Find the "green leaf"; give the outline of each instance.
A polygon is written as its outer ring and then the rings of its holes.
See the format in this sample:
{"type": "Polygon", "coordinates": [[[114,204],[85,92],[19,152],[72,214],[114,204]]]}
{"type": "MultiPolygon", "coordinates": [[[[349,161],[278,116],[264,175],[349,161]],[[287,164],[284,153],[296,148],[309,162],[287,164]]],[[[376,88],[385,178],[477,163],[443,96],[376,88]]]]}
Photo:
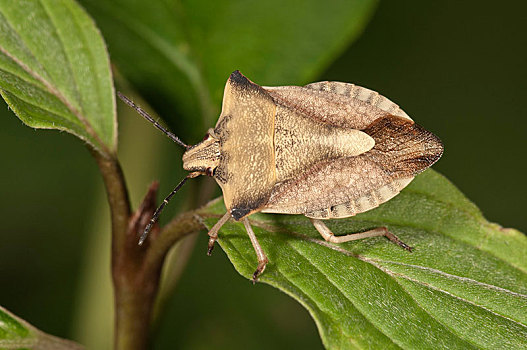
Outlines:
{"type": "MultiPolygon", "coordinates": [[[[527,346],[527,237],[518,231],[487,222],[477,208],[469,201],[446,179],[430,169],[419,176],[398,196],[377,208],[349,219],[331,220],[327,225],[338,235],[384,226],[415,248],[413,254],[403,250],[383,237],[367,239],[338,245],[326,243],[304,216],[254,214],[249,220],[270,262],[260,280],[280,289],[293,297],[309,310],[317,325],[325,346],[334,349],[393,348],[418,349],[457,348],[519,349],[527,346]]],[[[242,223],[229,222],[219,232],[219,242],[240,274],[250,279],[257,265],[256,257],[242,223]]],[[[205,221],[209,229],[225,211],[222,201],[217,201],[204,210],[210,215],[205,221]]]]}
{"type": "Polygon", "coordinates": [[[286,2],[277,0],[246,0],[224,1],[193,0],[171,1],[158,0],[146,1],[118,0],[114,1],[80,0],[94,17],[105,35],[113,60],[121,71],[158,110],[165,110],[167,116],[181,115],[202,133],[215,122],[220,106],[225,83],[230,73],[238,69],[249,78],[262,85],[277,85],[307,83],[323,70],[349,43],[359,35],[375,9],[376,0],[338,1],[299,0],[286,2]]]}
{"type": "Polygon", "coordinates": [[[5,309],[0,306],[0,349],[32,349],[36,350],[52,349],[63,350],[73,349],[75,350],[84,348],[71,341],[58,338],[44,333],[35,328],[23,320],[17,317],[5,309]]]}
{"type": "Polygon", "coordinates": [[[0,0],[0,93],[9,106],[24,123],[35,128],[64,130],[73,134],[87,142],[102,153],[109,155],[116,152],[116,118],[113,85],[106,48],[100,34],[89,16],[72,0],[32,0],[20,1],[0,0]]]}

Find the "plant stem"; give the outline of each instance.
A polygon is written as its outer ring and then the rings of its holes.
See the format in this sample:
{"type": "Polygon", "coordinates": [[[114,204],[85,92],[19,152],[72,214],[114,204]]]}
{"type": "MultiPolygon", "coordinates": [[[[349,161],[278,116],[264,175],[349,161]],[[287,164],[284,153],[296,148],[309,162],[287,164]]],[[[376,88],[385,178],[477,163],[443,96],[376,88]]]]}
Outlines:
{"type": "Polygon", "coordinates": [[[182,238],[204,227],[194,211],[181,214],[164,228],[161,235],[158,227],[154,226],[150,236],[143,246],[138,246],[138,233],[142,232],[151,217],[156,205],[157,184],[152,185],[137,211],[132,214],[130,203],[123,172],[117,159],[107,157],[91,149],[92,154],[96,160],[104,181],[111,212],[112,230],[112,276],[114,288],[115,312],[115,328],[114,349],[119,350],[138,350],[147,348],[154,303],[158,290],[161,271],[165,258],[170,248],[182,238]]]}
{"type": "Polygon", "coordinates": [[[116,158],[108,158],[94,150],[90,149],[98,165],[102,175],[106,190],[111,213],[112,233],[112,276],[114,288],[115,314],[115,327],[114,344],[116,349],[124,349],[127,342],[131,340],[129,335],[134,335],[139,338],[131,341],[146,345],[146,335],[142,336],[140,332],[132,332],[134,327],[130,324],[130,320],[134,320],[138,315],[138,311],[134,306],[141,300],[135,300],[144,297],[139,295],[134,296],[130,291],[130,279],[126,271],[126,265],[129,255],[126,250],[126,239],[131,211],[130,202],[123,173],[119,163],[116,158]]]}
{"type": "Polygon", "coordinates": [[[124,248],[126,235],[128,228],[128,224],[131,214],[131,207],[123,172],[119,163],[116,158],[107,158],[96,151],[92,150],[92,154],[96,160],[102,175],[106,190],[111,213],[112,231],[112,258],[118,256],[121,249],[124,248]]]}

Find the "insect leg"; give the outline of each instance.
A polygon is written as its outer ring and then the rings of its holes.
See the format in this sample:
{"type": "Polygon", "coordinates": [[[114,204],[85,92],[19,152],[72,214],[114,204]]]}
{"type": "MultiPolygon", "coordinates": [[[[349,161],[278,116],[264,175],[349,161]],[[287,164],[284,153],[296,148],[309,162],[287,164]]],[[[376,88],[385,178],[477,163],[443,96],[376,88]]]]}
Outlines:
{"type": "Polygon", "coordinates": [[[412,248],[400,240],[397,236],[390,232],[388,230],[386,227],[379,227],[368,231],[340,236],[335,236],[333,232],[319,219],[314,219],[310,218],[310,219],[314,226],[326,241],[333,243],[340,243],[367,238],[380,236],[384,236],[394,243],[407,250],[411,252],[412,248]]]}
{"type": "Polygon", "coordinates": [[[218,237],[218,232],[221,227],[229,220],[231,216],[229,211],[227,211],[223,217],[214,225],[208,233],[209,237],[207,256],[208,255],[210,256],[214,247],[214,243],[215,243],[218,237]]]}
{"type": "Polygon", "coordinates": [[[256,270],[253,275],[253,284],[257,281],[258,276],[264,271],[267,263],[268,263],[268,259],[265,254],[257,239],[247,218],[244,218],[243,221],[245,227],[257,256],[258,260],[258,266],[256,270]]]}

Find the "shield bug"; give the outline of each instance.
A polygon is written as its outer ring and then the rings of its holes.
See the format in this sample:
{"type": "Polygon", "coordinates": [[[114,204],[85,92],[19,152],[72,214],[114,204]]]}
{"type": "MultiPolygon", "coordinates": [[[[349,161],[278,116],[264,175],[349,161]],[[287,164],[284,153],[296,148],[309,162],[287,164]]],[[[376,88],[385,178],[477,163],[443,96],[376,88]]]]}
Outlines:
{"type": "Polygon", "coordinates": [[[306,215],[327,242],[339,243],[383,235],[406,250],[412,249],[384,227],[363,232],[337,236],[324,224],[323,220],[349,217],[376,207],[397,195],[414,177],[437,161],[443,153],[443,146],[438,137],[418,125],[397,105],[374,91],[348,83],[323,81],[303,86],[264,87],[253,83],[236,70],[230,76],[225,87],[221,114],[214,129],[209,129],[202,142],[190,147],[161,126],[126,97],[119,95],[122,99],[176,142],[187,149],[183,156],[183,168],[191,173],[162,201],[140,239],[141,245],[163,208],[187,179],[202,175],[212,176],[221,187],[227,211],[209,232],[208,254],[210,255],[221,227],[230,219],[243,222],[258,259],[258,266],[253,275],[254,282],[264,270],[268,260],[251,227],[248,216],[256,212],[306,215]]]}

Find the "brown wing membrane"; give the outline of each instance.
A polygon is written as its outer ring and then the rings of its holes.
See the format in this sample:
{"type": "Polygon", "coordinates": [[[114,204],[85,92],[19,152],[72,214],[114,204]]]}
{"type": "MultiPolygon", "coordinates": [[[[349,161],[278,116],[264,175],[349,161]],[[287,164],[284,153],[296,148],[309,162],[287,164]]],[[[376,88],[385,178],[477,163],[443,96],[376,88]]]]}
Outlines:
{"type": "Polygon", "coordinates": [[[366,155],[370,160],[381,166],[386,173],[389,173],[396,177],[405,177],[410,174],[414,176],[423,171],[435,163],[441,156],[443,152],[443,145],[440,139],[432,133],[412,122],[395,116],[389,116],[391,117],[379,119],[374,122],[363,131],[375,139],[375,147],[366,155]]]}
{"type": "Polygon", "coordinates": [[[342,158],[320,162],[295,179],[278,184],[274,188],[268,203],[262,212],[305,214],[333,206],[360,200],[366,198],[375,202],[372,193],[397,179],[410,178],[429,167],[439,159],[443,151],[442,143],[436,136],[409,120],[394,116],[389,116],[375,121],[363,131],[374,138],[375,142],[374,148],[367,152],[358,156],[342,158]]]}

